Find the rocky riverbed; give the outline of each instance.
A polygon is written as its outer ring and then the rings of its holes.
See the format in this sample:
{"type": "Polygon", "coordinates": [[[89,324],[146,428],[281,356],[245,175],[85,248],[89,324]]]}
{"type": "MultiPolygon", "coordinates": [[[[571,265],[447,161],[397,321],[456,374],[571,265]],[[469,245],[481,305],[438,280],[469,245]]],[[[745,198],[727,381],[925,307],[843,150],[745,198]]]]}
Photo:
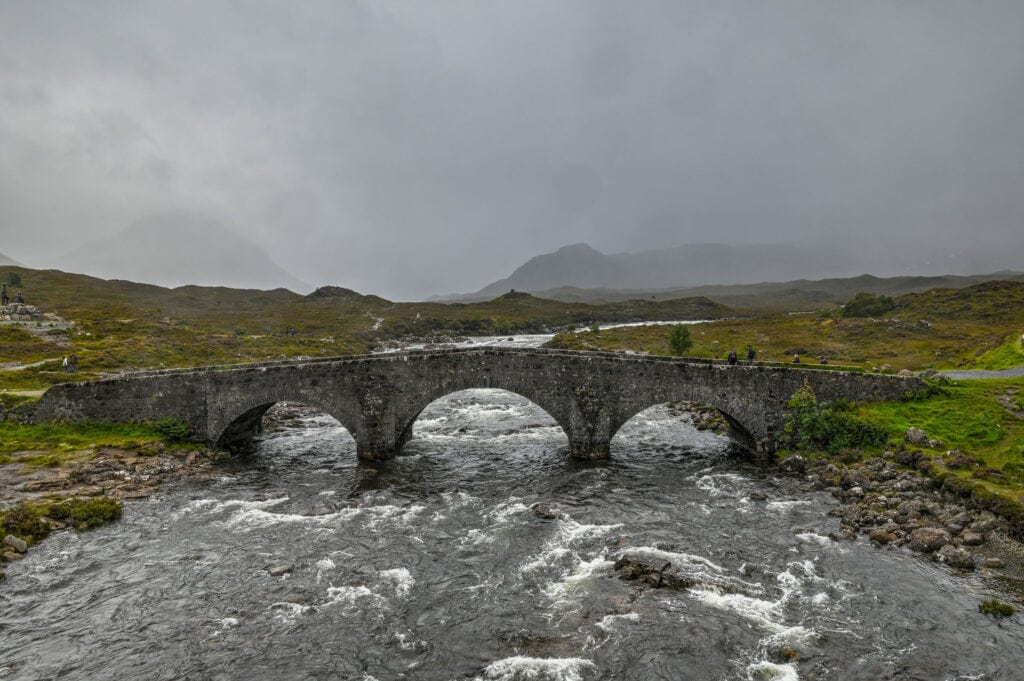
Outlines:
{"type": "MultiPolygon", "coordinates": [[[[80,460],[57,467],[39,467],[26,471],[26,466],[18,460],[24,454],[38,454],[34,452],[15,452],[12,456],[13,462],[0,466],[0,509],[9,510],[24,502],[47,500],[55,501],[106,498],[118,501],[145,498],[156,492],[161,486],[181,478],[210,474],[213,461],[221,455],[213,450],[170,448],[158,442],[138,449],[126,449],[106,447],[71,458],[80,460]]],[[[0,554],[0,564],[21,559],[30,547],[22,540],[4,532],[0,554]]],[[[66,520],[43,517],[53,530],[61,530],[70,526],[66,520]]]]}
{"type": "MultiPolygon", "coordinates": [[[[792,473],[806,474],[815,486],[832,494],[840,503],[828,513],[840,519],[840,529],[829,536],[836,541],[851,540],[863,536],[879,547],[893,548],[905,546],[957,571],[996,570],[1009,579],[1024,581],[1024,544],[1018,538],[1022,529],[943,485],[942,481],[918,471],[915,467],[921,460],[920,453],[913,450],[889,451],[861,462],[845,463],[834,460],[809,461],[798,455],[790,455],[779,464],[792,473]]],[[[957,453],[952,452],[954,465],[957,453]]]]}

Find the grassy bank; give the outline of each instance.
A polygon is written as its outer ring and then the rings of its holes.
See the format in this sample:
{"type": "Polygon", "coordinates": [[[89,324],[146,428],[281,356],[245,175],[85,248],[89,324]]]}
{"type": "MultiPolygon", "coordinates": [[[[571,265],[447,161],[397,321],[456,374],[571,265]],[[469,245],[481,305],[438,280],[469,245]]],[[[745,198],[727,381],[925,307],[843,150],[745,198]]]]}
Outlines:
{"type": "MultiPolygon", "coordinates": [[[[840,309],[826,309],[811,313],[791,314],[762,314],[689,326],[694,343],[687,356],[724,359],[733,348],[743,357],[748,344],[756,348],[759,360],[789,362],[798,353],[804,363],[814,363],[824,356],[832,364],[857,366],[867,370],[966,368],[1000,369],[1024,364],[1024,351],[1019,342],[1024,326],[1024,282],[992,282],[964,289],[940,289],[895,298],[895,307],[879,317],[844,317],[840,309]]],[[[628,327],[559,335],[548,345],[573,349],[625,350],[671,355],[668,343],[669,330],[664,327],[628,327]]]]}

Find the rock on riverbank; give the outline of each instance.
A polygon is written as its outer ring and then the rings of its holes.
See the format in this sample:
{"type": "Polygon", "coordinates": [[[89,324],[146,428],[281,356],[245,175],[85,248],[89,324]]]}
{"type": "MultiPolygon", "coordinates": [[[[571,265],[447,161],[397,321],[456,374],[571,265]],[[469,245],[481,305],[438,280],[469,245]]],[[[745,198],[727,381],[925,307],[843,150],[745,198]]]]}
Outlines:
{"type": "Polygon", "coordinates": [[[850,464],[827,460],[809,463],[807,470],[817,486],[831,493],[841,504],[829,513],[840,519],[840,530],[833,535],[833,539],[852,539],[863,534],[877,545],[905,546],[956,569],[1001,568],[1012,562],[1015,571],[1024,574],[1024,545],[1012,539],[1006,520],[969,503],[963,498],[949,493],[936,481],[898,462],[903,453],[886,452],[881,456],[850,464]]]}

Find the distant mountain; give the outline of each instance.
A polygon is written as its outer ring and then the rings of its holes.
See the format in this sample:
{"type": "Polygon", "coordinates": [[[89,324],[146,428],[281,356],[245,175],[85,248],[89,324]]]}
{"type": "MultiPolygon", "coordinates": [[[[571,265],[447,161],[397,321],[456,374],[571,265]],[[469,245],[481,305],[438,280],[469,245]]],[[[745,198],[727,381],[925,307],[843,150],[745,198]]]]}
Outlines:
{"type": "Polygon", "coordinates": [[[850,296],[860,290],[898,294],[946,285],[960,287],[1016,274],[1012,273],[973,276],[968,273],[985,270],[974,267],[970,252],[938,257],[921,249],[902,248],[868,249],[838,242],[786,244],[735,245],[704,243],[651,251],[607,255],[585,244],[574,244],[530,259],[508,276],[474,293],[433,298],[437,300],[462,301],[490,300],[512,289],[563,301],[605,302],[635,298],[667,298],[707,296],[731,306],[745,304],[744,297],[770,295],[778,300],[786,298],[811,304],[850,296]],[[874,277],[863,272],[902,274],[936,272],[941,276],[874,277]],[[963,276],[964,281],[956,282],[956,275],[963,276]],[[860,282],[850,280],[859,276],[860,282]]]}
{"type": "Polygon", "coordinates": [[[258,246],[216,220],[182,212],[172,212],[149,217],[133,224],[112,237],[93,241],[57,259],[55,265],[64,271],[84,273],[107,279],[120,279],[172,287],[184,285],[217,286],[253,289],[287,288],[297,292],[307,292],[312,288],[280,267],[258,246]]]}
{"type": "Polygon", "coordinates": [[[563,287],[536,292],[538,296],[554,300],[595,304],[610,303],[634,299],[653,300],[665,300],[694,297],[705,297],[733,308],[759,308],[795,310],[808,310],[819,309],[823,306],[845,303],[861,292],[896,296],[936,289],[960,289],[996,280],[1024,281],[1024,272],[1001,271],[995,273],[971,275],[913,276],[877,277],[868,274],[852,277],[726,285],[712,285],[693,287],[638,290],[634,289],[583,288],[563,287]]]}
{"type": "Polygon", "coordinates": [[[25,267],[22,264],[12,259],[1,253],[0,254],[0,266],[8,266],[25,267]]]}
{"type": "Polygon", "coordinates": [[[585,244],[575,244],[532,258],[506,278],[493,283],[474,293],[453,298],[476,300],[490,299],[511,289],[538,292],[566,287],[644,290],[716,284],[748,283],[792,279],[794,274],[809,277],[822,277],[857,273],[857,255],[829,254],[792,244],[732,245],[711,243],[689,245],[662,250],[606,255],[585,244]]]}

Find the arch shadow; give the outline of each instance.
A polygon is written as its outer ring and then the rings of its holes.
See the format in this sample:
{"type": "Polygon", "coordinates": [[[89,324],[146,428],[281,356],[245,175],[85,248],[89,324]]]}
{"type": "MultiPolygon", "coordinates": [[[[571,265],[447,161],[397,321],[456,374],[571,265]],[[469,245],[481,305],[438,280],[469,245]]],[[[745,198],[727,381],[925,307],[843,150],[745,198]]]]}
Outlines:
{"type": "Polygon", "coordinates": [[[336,420],[354,438],[358,437],[356,427],[358,420],[343,412],[334,405],[326,404],[310,400],[304,396],[283,394],[270,396],[266,395],[254,395],[241,404],[234,404],[232,409],[223,411],[221,418],[211,420],[210,426],[211,440],[219,447],[230,447],[260,434],[263,430],[263,417],[275,405],[281,403],[297,404],[327,415],[336,420]]]}

